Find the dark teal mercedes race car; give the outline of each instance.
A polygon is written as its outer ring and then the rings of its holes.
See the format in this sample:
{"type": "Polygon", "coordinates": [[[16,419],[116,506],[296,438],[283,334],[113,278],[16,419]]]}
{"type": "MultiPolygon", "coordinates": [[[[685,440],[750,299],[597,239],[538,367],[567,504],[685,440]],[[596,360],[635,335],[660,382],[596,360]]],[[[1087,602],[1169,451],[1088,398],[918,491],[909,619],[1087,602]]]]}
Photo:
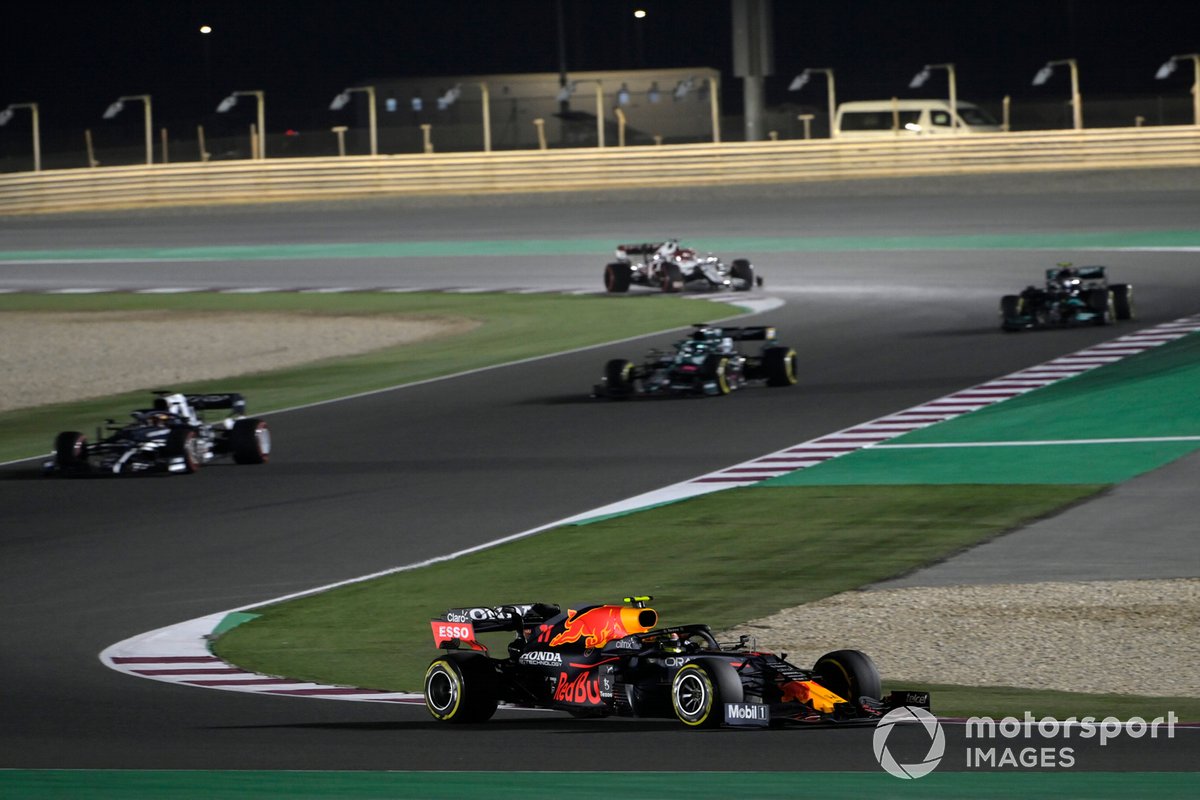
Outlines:
{"type": "Polygon", "coordinates": [[[797,355],[795,349],[778,344],[775,328],[768,326],[738,327],[715,327],[700,322],[687,338],[677,341],[672,350],[651,350],[640,364],[624,359],[613,359],[606,363],[602,382],[593,387],[592,397],[616,399],[649,396],[706,396],[725,395],[755,382],[773,387],[785,387],[797,384],[797,355]],[[763,343],[757,352],[745,352],[739,343],[756,340],[763,343]]]}
{"type": "Polygon", "coordinates": [[[1046,271],[1045,287],[1029,286],[1019,294],[1002,296],[1000,304],[1001,326],[1004,331],[1088,325],[1106,325],[1118,320],[1129,320],[1134,317],[1132,284],[1108,283],[1105,266],[1074,267],[1069,263],[1062,263],[1046,271]]]}

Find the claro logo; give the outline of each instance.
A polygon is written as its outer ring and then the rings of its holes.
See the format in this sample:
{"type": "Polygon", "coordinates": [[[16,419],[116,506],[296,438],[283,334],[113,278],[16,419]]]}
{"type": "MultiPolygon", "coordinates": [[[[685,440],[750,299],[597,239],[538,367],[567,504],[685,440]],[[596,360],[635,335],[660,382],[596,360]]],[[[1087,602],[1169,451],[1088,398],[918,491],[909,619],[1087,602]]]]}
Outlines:
{"type": "Polygon", "coordinates": [[[891,711],[880,719],[873,736],[873,748],[874,754],[881,767],[891,775],[904,779],[915,779],[923,777],[933,771],[939,764],[944,755],[946,747],[945,734],[935,715],[925,709],[914,706],[902,706],[891,711]],[[924,759],[915,763],[902,764],[897,761],[888,748],[888,742],[897,724],[904,724],[907,728],[912,723],[919,723],[929,738],[929,749],[924,759]]]}

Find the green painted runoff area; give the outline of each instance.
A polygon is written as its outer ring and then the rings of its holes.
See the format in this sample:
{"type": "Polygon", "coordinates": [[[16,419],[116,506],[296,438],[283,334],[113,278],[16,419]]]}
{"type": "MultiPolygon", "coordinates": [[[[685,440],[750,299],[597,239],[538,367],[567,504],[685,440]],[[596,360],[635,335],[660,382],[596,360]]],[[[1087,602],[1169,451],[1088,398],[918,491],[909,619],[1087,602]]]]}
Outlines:
{"type": "MultiPolygon", "coordinates": [[[[617,243],[608,239],[572,239],[452,240],[242,245],[213,245],[182,247],[132,247],[17,250],[0,251],[0,261],[197,260],[201,261],[258,260],[356,259],[498,256],[591,255],[610,253],[617,243]]],[[[1162,247],[1200,248],[1200,230],[1142,230],[960,235],[828,236],[762,237],[689,237],[687,244],[700,250],[751,252],[810,252],[923,250],[1070,249],[1079,248],[1162,247]]]]}
{"type": "Polygon", "coordinates": [[[289,771],[236,771],[0,770],[0,795],[25,800],[161,800],[235,800],[282,797],[292,800],[418,798],[425,800],[459,800],[464,797],[520,797],[524,800],[555,799],[596,800],[676,797],[703,800],[734,797],[758,800],[794,800],[800,796],[855,800],[862,798],[992,799],[1050,797],[1072,799],[1113,800],[1152,796],[1161,800],[1195,797],[1195,772],[936,772],[917,780],[902,780],[881,772],[585,772],[289,771]]]}
{"type": "Polygon", "coordinates": [[[1171,437],[1200,437],[1200,336],[1191,335],[1152,350],[953,419],[901,436],[882,445],[863,449],[813,467],[765,481],[764,486],[805,486],[863,484],[1076,484],[1117,483],[1159,467],[1200,448],[1200,439],[1171,441],[1171,437]],[[1127,441],[1079,443],[1083,440],[1116,440],[1127,441]]]}

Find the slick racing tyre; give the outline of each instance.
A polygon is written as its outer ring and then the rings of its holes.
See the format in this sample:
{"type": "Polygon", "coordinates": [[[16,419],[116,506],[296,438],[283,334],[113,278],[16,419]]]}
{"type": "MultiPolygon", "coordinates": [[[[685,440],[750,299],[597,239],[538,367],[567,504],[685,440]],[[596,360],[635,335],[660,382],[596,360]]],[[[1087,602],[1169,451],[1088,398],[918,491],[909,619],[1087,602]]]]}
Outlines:
{"type": "Polygon", "coordinates": [[[1115,317],[1118,320],[1125,321],[1134,319],[1133,296],[1133,287],[1129,284],[1113,284],[1109,286],[1112,294],[1115,317]]]}
{"type": "Polygon", "coordinates": [[[754,271],[753,267],[749,261],[744,259],[736,259],[731,262],[730,276],[735,282],[733,286],[735,291],[748,291],[754,287],[754,271]],[[736,282],[742,281],[741,286],[736,282]]]}
{"type": "Polygon", "coordinates": [[[606,290],[611,293],[623,293],[628,291],[631,283],[631,271],[629,266],[618,262],[614,262],[607,265],[604,272],[604,282],[606,290]]]}
{"type": "Polygon", "coordinates": [[[671,689],[671,702],[676,717],[685,725],[692,728],[707,728],[720,726],[724,718],[724,704],[744,702],[743,686],[735,669],[726,660],[710,657],[698,657],[680,668],[673,679],[671,689]]]}
{"type": "Polygon", "coordinates": [[[882,692],[880,675],[872,659],[862,651],[846,649],[827,653],[818,659],[813,669],[819,676],[818,683],[849,702],[856,704],[861,697],[880,698],[882,692]]]}
{"type": "Polygon", "coordinates": [[[766,374],[767,385],[773,387],[783,387],[795,385],[797,381],[797,355],[794,349],[783,347],[772,347],[765,350],[763,356],[763,368],[766,374]]]}
{"type": "Polygon", "coordinates": [[[1003,321],[1008,321],[1020,316],[1021,304],[1021,298],[1017,295],[1006,295],[1001,298],[1000,305],[1000,314],[1003,321]]]}
{"type": "Polygon", "coordinates": [[[88,466],[87,457],[87,439],[83,434],[73,431],[66,431],[58,434],[55,440],[54,450],[56,466],[65,473],[76,473],[86,470],[88,466]]]}
{"type": "Polygon", "coordinates": [[[268,426],[265,421],[255,418],[245,418],[236,421],[230,433],[229,444],[234,461],[238,464],[262,464],[269,460],[271,449],[271,440],[268,426]]]}
{"type": "Polygon", "coordinates": [[[174,428],[169,433],[163,452],[166,462],[163,466],[167,466],[173,459],[183,458],[184,472],[190,474],[195,472],[201,467],[201,461],[198,449],[199,442],[195,431],[189,428],[174,428]]]}
{"type": "Polygon", "coordinates": [[[613,359],[606,362],[604,377],[607,396],[620,399],[628,398],[633,392],[633,375],[634,367],[633,363],[625,359],[613,359]]]}
{"type": "Polygon", "coordinates": [[[1088,291],[1084,298],[1089,309],[1097,315],[1095,324],[1100,325],[1110,324],[1115,319],[1113,294],[1107,289],[1096,288],[1088,291]]]}
{"type": "Polygon", "coordinates": [[[434,660],[426,670],[423,693],[426,706],[433,718],[450,723],[463,723],[484,722],[492,717],[498,705],[498,690],[495,670],[485,654],[474,652],[454,651],[434,660]]]}
{"type": "Polygon", "coordinates": [[[684,281],[682,272],[679,266],[673,263],[668,263],[663,266],[661,286],[663,292],[668,293],[673,293],[681,291],[684,285],[684,281]]]}
{"type": "Polygon", "coordinates": [[[712,354],[705,359],[702,375],[705,382],[714,381],[717,393],[721,395],[728,395],[732,390],[729,372],[729,359],[724,356],[712,354]]]}

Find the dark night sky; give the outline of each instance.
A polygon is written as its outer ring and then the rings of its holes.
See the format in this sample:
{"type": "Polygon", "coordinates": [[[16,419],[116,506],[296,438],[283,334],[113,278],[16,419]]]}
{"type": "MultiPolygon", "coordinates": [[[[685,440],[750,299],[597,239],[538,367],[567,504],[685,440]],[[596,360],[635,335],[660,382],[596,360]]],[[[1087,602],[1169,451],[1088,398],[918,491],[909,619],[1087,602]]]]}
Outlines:
{"type": "MultiPolygon", "coordinates": [[[[211,117],[214,104],[233,89],[265,89],[272,128],[327,124],[329,99],[344,87],[370,77],[558,70],[554,0],[92,0],[83,2],[13,0],[5,9],[5,39],[0,51],[0,106],[13,102],[39,102],[44,132],[100,126],[103,109],[119,95],[150,93],[154,98],[156,123],[186,125],[211,117]],[[197,31],[202,22],[215,28],[207,38],[197,31]]],[[[958,70],[960,97],[983,101],[1067,91],[1063,75],[1050,87],[1031,88],[1031,77],[1046,60],[1075,56],[1079,60],[1084,98],[1123,94],[1188,94],[1191,69],[1181,69],[1169,81],[1155,81],[1153,72],[1168,56],[1200,50],[1200,0],[815,0],[774,0],[776,71],[766,84],[770,103],[798,99],[785,91],[792,76],[806,66],[835,68],[840,100],[918,94],[906,88],[908,80],[924,63],[954,62],[958,70]]],[[[569,69],[711,66],[722,69],[726,101],[740,105],[739,82],[731,75],[730,0],[564,0],[569,69]],[[637,23],[631,13],[638,6],[649,11],[646,19],[637,23]]],[[[824,101],[818,80],[803,99],[816,105],[824,101]]],[[[926,94],[941,95],[945,83],[935,75],[926,94]]]]}

